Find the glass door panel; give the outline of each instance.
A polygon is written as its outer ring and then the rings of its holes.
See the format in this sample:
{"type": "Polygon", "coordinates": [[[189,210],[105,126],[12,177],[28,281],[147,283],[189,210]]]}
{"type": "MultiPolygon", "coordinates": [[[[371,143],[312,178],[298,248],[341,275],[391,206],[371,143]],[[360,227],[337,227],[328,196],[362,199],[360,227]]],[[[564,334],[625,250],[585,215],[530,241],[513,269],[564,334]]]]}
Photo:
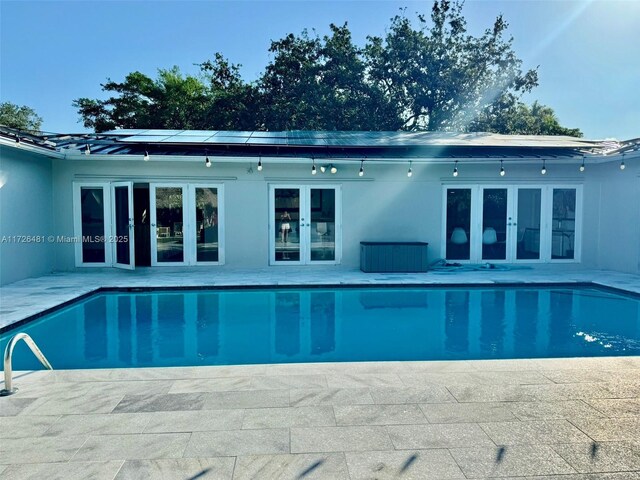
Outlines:
{"type": "Polygon", "coordinates": [[[310,188],[310,210],[311,226],[310,239],[310,261],[335,261],[336,255],[335,241],[336,223],[336,191],[332,188],[328,189],[314,188],[310,188]]]}
{"type": "Polygon", "coordinates": [[[195,214],[196,262],[219,262],[219,236],[218,205],[218,189],[206,187],[195,187],[195,214]]]}
{"type": "Polygon", "coordinates": [[[82,242],[81,254],[82,263],[105,263],[106,259],[105,236],[105,220],[104,187],[80,187],[81,228],[82,242]]]}
{"type": "Polygon", "coordinates": [[[154,201],[153,210],[154,216],[151,227],[155,227],[155,235],[152,234],[154,240],[155,250],[155,264],[168,263],[184,263],[184,238],[183,234],[184,216],[184,191],[183,187],[174,187],[154,186],[154,201]]]}
{"type": "Polygon", "coordinates": [[[506,260],[507,248],[507,206],[508,190],[505,188],[484,188],[482,192],[482,200],[483,204],[482,211],[482,260],[506,260]]]}
{"type": "Polygon", "coordinates": [[[541,188],[519,188],[517,195],[517,243],[516,258],[519,260],[540,260],[541,217],[542,193],[541,188]]]}
{"type": "Polygon", "coordinates": [[[446,258],[449,260],[470,260],[471,219],[471,188],[452,188],[447,190],[446,209],[446,258]]]}
{"type": "Polygon", "coordinates": [[[114,266],[129,269],[133,269],[135,265],[134,252],[133,225],[133,203],[132,198],[133,186],[131,182],[113,183],[113,217],[114,223],[113,228],[114,234],[112,239],[114,247],[114,266]]]}
{"type": "Polygon", "coordinates": [[[575,259],[576,207],[576,188],[553,188],[552,226],[551,253],[551,259],[575,259]]]}
{"type": "Polygon", "coordinates": [[[300,237],[301,233],[300,210],[300,188],[274,188],[274,201],[273,203],[275,228],[272,230],[274,235],[273,241],[274,255],[275,262],[301,262],[301,248],[300,237]]]}

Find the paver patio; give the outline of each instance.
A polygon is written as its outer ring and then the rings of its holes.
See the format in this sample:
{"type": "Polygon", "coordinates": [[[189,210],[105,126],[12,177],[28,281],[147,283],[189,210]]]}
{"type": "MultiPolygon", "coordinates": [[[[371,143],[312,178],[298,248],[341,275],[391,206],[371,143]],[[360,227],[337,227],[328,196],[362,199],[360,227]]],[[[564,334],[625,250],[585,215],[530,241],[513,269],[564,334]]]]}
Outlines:
{"type": "MultiPolygon", "coordinates": [[[[571,480],[640,480],[640,357],[556,359],[296,364],[15,372],[14,383],[20,390],[13,396],[0,398],[0,477],[8,479],[36,478],[59,479],[205,479],[422,479],[501,478],[571,480]]],[[[207,272],[185,275],[171,270],[149,276],[143,271],[62,274],[21,281],[1,289],[0,326],[104,285],[154,286],[181,285],[270,284],[499,283],[523,280],[523,271],[467,272],[454,275],[366,275],[356,271],[304,272],[300,269],[273,270],[263,276],[241,271],[223,272],[212,279],[207,272]]],[[[640,293],[639,276],[582,270],[564,271],[537,269],[526,273],[528,282],[582,282],[597,278],[599,283],[640,293]]]]}

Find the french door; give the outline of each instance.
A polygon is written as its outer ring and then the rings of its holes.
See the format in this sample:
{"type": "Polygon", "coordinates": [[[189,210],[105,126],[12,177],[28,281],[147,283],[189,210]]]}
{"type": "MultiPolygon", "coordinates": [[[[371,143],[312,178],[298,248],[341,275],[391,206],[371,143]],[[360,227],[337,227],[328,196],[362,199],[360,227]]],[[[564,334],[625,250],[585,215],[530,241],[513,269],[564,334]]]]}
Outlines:
{"type": "Polygon", "coordinates": [[[444,188],[445,222],[443,245],[443,257],[447,259],[472,262],[535,262],[556,260],[573,261],[579,260],[580,246],[579,238],[581,211],[581,188],[577,186],[512,186],[472,185],[466,186],[448,186],[444,188]]]}
{"type": "Polygon", "coordinates": [[[271,185],[269,189],[270,200],[269,225],[269,240],[270,264],[336,264],[340,262],[341,254],[341,191],[339,186],[309,186],[287,185],[271,185]]]}
{"type": "Polygon", "coordinates": [[[113,182],[111,185],[112,209],[112,235],[114,267],[126,269],[135,269],[135,258],[133,198],[133,182],[113,182]]]}
{"type": "Polygon", "coordinates": [[[133,216],[133,182],[79,182],[74,184],[74,206],[75,254],[77,266],[94,266],[98,267],[111,266],[127,269],[135,268],[133,216]]]}
{"type": "Polygon", "coordinates": [[[151,266],[173,265],[220,264],[224,263],[223,232],[221,227],[223,223],[222,185],[176,184],[150,184],[151,238],[151,266]]]}

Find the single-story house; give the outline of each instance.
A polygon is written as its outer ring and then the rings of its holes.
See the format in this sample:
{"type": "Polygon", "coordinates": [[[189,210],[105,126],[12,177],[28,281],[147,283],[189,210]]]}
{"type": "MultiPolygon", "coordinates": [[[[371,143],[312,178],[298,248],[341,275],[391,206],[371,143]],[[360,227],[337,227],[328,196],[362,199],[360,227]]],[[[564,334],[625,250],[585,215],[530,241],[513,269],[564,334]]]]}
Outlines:
{"type": "Polygon", "coordinates": [[[161,268],[169,266],[216,269],[325,264],[359,268],[362,242],[427,242],[429,263],[441,258],[454,263],[558,264],[560,270],[568,264],[640,274],[640,139],[625,141],[594,141],[568,137],[499,135],[486,133],[393,132],[116,130],[99,134],[33,135],[2,127],[0,131],[0,285],[51,272],[91,268],[161,268]]]}

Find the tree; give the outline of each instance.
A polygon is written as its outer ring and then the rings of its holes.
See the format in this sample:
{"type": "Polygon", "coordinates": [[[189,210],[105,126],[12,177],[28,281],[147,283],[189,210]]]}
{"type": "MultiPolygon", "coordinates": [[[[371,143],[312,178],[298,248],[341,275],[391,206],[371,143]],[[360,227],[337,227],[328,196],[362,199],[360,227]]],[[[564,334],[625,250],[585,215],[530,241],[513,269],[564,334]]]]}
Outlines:
{"type": "Polygon", "coordinates": [[[369,75],[401,109],[404,130],[424,130],[467,131],[472,120],[485,109],[501,102],[507,98],[531,91],[537,84],[537,70],[521,71],[521,62],[512,50],[512,38],[505,39],[504,35],[508,25],[501,16],[479,37],[470,36],[466,30],[466,22],[462,14],[462,4],[445,0],[436,0],[433,5],[430,25],[424,15],[418,15],[419,28],[415,28],[407,17],[395,16],[385,39],[370,36],[366,51],[369,67],[369,75]]]}
{"type": "Polygon", "coordinates": [[[331,35],[310,37],[307,31],[296,37],[292,33],[280,40],[272,42],[269,50],[275,57],[267,66],[258,86],[264,99],[262,112],[264,127],[274,130],[301,129],[312,130],[396,130],[400,127],[396,108],[378,87],[367,80],[363,51],[353,44],[351,33],[346,24],[339,26],[330,24],[331,35]]]}
{"type": "Polygon", "coordinates": [[[5,126],[27,132],[35,133],[39,131],[43,120],[32,108],[25,106],[19,106],[10,102],[2,102],[0,105],[0,124],[5,126]]]}
{"type": "Polygon", "coordinates": [[[511,100],[508,104],[498,105],[492,105],[470,123],[468,130],[500,133],[507,132],[511,134],[550,135],[561,135],[579,137],[584,136],[578,128],[567,128],[561,126],[553,110],[549,107],[535,101],[530,107],[524,103],[511,100]]]}
{"type": "Polygon", "coordinates": [[[78,108],[85,127],[92,128],[97,132],[118,128],[147,128],[192,129],[204,128],[206,124],[205,119],[208,104],[210,100],[205,86],[200,79],[189,75],[183,76],[177,67],[167,70],[159,69],[158,78],[154,80],[139,72],[133,72],[126,77],[124,82],[120,83],[109,80],[101,86],[103,91],[117,93],[117,95],[104,100],[81,98],[74,101],[73,105],[78,108]]]}
{"type": "Polygon", "coordinates": [[[385,37],[370,36],[362,48],[354,45],[348,25],[330,25],[330,34],[320,37],[305,30],[299,35],[290,34],[270,44],[272,58],[257,81],[248,84],[241,78],[240,68],[216,52],[213,60],[200,63],[201,77],[182,76],[177,68],[160,70],[156,81],[138,72],[128,75],[123,83],[108,81],[102,89],[115,94],[107,100],[78,99],[74,102],[86,126],[99,131],[115,128],[183,128],[245,130],[328,130],[481,131],[581,136],[580,130],[563,128],[551,108],[535,102],[529,107],[520,98],[538,85],[537,69],[523,71],[522,63],[513,50],[513,38],[505,38],[508,25],[501,16],[479,36],[469,35],[462,11],[463,3],[456,0],[434,0],[431,16],[418,15],[415,23],[402,14],[394,17],[385,37]]]}

